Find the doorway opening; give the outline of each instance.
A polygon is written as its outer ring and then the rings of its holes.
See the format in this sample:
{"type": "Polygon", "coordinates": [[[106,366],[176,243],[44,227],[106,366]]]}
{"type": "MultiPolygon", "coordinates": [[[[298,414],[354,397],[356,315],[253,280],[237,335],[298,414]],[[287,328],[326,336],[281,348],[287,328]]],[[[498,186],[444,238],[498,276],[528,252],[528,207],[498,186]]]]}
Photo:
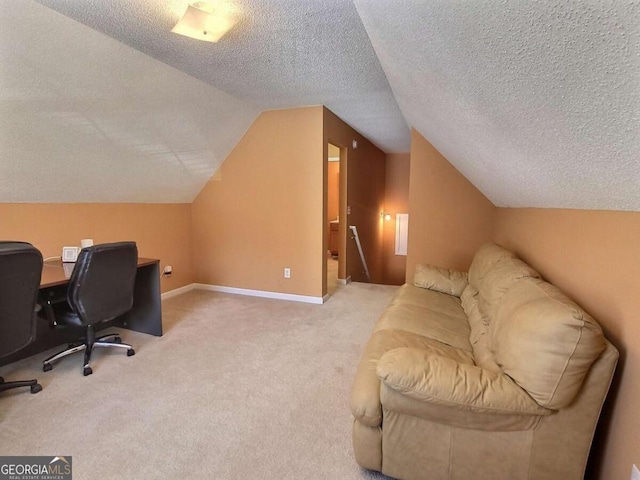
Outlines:
{"type": "Polygon", "coordinates": [[[330,296],[336,291],[339,285],[347,282],[339,279],[344,277],[346,246],[346,191],[346,149],[328,142],[327,146],[326,185],[325,196],[326,200],[325,209],[325,218],[326,246],[326,276],[325,293],[330,296]],[[342,277],[339,272],[343,272],[342,277]]]}

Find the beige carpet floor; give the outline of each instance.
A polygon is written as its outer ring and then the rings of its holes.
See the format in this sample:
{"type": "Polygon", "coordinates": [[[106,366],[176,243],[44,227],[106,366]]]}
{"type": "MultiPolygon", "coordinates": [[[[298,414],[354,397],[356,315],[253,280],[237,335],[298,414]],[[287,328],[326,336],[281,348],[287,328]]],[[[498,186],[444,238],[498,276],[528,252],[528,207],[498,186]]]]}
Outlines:
{"type": "Polygon", "coordinates": [[[336,256],[335,258],[328,252],[327,259],[327,292],[329,295],[333,295],[337,289],[340,284],[338,282],[338,259],[336,256]]]}
{"type": "Polygon", "coordinates": [[[73,457],[74,479],[377,479],[387,478],[359,468],[353,458],[351,443],[350,387],[359,356],[376,320],[397,287],[355,283],[340,287],[325,305],[315,305],[194,290],[163,302],[164,337],[155,337],[123,330],[123,340],[134,345],[137,355],[128,358],[124,352],[97,350],[93,364],[94,375],[82,377],[82,354],[61,360],[50,372],[42,373],[40,362],[49,352],[0,368],[0,374],[9,380],[37,377],[44,389],[35,396],[22,389],[0,394],[0,455],[53,455],[73,457]]]}

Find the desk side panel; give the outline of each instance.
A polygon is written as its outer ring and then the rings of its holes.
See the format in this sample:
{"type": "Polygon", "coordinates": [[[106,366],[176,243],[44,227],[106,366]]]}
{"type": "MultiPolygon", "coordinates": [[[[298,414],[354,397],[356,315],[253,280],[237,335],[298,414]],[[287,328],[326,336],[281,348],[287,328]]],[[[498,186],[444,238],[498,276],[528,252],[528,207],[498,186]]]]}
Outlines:
{"type": "Polygon", "coordinates": [[[159,262],[156,261],[150,264],[138,267],[135,284],[134,299],[134,303],[132,309],[127,313],[117,319],[114,324],[132,330],[158,336],[162,336],[162,321],[160,281],[159,262]]]}

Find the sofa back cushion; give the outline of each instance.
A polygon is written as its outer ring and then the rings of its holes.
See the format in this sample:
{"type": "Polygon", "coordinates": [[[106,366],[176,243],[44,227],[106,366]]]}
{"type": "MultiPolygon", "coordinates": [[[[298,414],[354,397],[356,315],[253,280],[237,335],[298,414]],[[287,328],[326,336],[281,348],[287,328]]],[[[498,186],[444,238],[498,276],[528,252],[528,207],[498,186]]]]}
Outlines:
{"type": "Polygon", "coordinates": [[[468,276],[469,284],[477,290],[480,290],[480,285],[485,275],[498,263],[506,260],[510,258],[516,258],[515,254],[496,244],[484,244],[475,254],[469,269],[468,276]]]}
{"type": "Polygon", "coordinates": [[[496,244],[487,244],[480,248],[474,257],[469,273],[469,284],[477,291],[478,309],[486,319],[488,325],[495,316],[497,308],[503,295],[517,281],[524,278],[540,278],[539,274],[531,267],[519,259],[511,252],[496,244]]]}
{"type": "Polygon", "coordinates": [[[587,373],[593,363],[605,348],[605,341],[599,326],[589,315],[554,286],[538,278],[529,277],[515,281],[502,296],[495,314],[489,325],[489,345],[496,363],[543,407],[554,409],[562,408],[570,404],[578,392],[587,373]]]}

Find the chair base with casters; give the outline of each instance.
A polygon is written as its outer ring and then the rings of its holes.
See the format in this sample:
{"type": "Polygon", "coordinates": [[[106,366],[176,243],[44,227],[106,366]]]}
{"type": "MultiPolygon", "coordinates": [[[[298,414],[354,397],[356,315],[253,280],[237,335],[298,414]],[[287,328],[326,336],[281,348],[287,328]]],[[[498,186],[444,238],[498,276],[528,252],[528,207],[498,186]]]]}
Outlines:
{"type": "Polygon", "coordinates": [[[35,380],[17,381],[5,382],[3,377],[0,377],[0,392],[16,388],[29,387],[32,394],[38,393],[42,390],[42,386],[35,380]]]}
{"type": "Polygon", "coordinates": [[[135,355],[135,351],[131,345],[123,343],[118,333],[112,333],[95,338],[94,326],[90,325],[86,327],[86,335],[84,343],[69,344],[68,348],[50,357],[43,361],[43,371],[46,372],[53,368],[53,362],[77,352],[84,351],[84,359],[83,374],[86,376],[93,373],[90,363],[92,353],[94,348],[106,348],[111,347],[127,349],[127,356],[131,356],[135,355]]]}
{"type": "Polygon", "coordinates": [[[118,334],[109,334],[96,338],[95,331],[99,329],[99,325],[114,320],[128,312],[132,309],[138,258],[136,242],[117,242],[88,247],[81,250],[70,277],[65,302],[59,301],[55,307],[49,301],[45,306],[51,325],[85,329],[85,338],[78,344],[72,344],[65,350],[43,361],[43,371],[52,369],[52,363],[68,355],[84,350],[84,363],[83,372],[85,376],[93,373],[90,365],[91,355],[94,348],[112,347],[126,349],[128,357],[136,354],[131,345],[123,344],[118,334]]]}

